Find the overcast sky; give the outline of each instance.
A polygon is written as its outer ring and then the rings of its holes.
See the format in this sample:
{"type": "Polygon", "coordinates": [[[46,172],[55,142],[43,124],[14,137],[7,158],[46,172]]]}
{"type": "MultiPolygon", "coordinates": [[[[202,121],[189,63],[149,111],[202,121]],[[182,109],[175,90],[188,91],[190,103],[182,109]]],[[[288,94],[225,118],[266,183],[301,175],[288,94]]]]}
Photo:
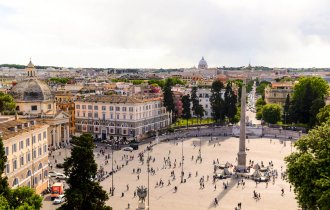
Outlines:
{"type": "Polygon", "coordinates": [[[330,0],[115,0],[0,0],[0,63],[8,63],[27,64],[31,56],[35,65],[49,65],[73,67],[147,67],[165,68],[188,67],[196,66],[203,55],[210,67],[227,66],[243,66],[248,64],[275,67],[330,67],[330,0]]]}

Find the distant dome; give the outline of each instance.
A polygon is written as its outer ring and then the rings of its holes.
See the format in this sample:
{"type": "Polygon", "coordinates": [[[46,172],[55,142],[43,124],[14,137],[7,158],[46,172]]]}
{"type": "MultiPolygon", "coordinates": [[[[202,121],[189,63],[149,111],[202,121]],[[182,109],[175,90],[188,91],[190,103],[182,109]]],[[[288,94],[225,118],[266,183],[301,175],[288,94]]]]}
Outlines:
{"type": "Polygon", "coordinates": [[[198,69],[207,69],[208,67],[207,63],[204,58],[203,56],[202,58],[199,62],[198,67],[198,69]]]}
{"type": "Polygon", "coordinates": [[[28,102],[41,101],[45,101],[54,100],[54,98],[48,85],[44,82],[34,78],[26,80],[20,82],[13,87],[10,92],[16,102],[28,102]]]}

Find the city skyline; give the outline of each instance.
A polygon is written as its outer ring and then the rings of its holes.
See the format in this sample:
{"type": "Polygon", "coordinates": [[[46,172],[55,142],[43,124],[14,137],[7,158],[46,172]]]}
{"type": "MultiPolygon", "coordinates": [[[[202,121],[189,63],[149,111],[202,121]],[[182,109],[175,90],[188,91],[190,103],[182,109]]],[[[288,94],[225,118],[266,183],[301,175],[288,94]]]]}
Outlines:
{"type": "Polygon", "coordinates": [[[250,61],[252,65],[275,67],[330,67],[330,62],[327,56],[330,52],[330,19],[327,10],[330,3],[323,0],[313,1],[278,1],[266,2],[258,0],[248,1],[244,0],[232,2],[224,1],[157,1],[149,1],[145,0],[137,2],[119,1],[55,1],[31,1],[27,2],[17,1],[0,1],[0,43],[3,49],[0,54],[0,63],[26,64],[30,56],[36,65],[75,67],[154,68],[187,68],[196,66],[203,55],[210,67],[229,66],[246,66],[250,61]]]}

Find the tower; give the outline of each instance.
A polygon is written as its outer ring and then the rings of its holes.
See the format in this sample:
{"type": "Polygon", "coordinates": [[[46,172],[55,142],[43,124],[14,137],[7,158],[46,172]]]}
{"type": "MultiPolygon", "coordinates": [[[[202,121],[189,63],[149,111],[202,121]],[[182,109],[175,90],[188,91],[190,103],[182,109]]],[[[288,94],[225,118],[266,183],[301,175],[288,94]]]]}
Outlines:
{"type": "Polygon", "coordinates": [[[35,67],[31,60],[31,59],[30,57],[30,62],[28,64],[26,70],[29,78],[30,77],[35,77],[36,76],[35,67]]]}
{"type": "Polygon", "coordinates": [[[245,144],[246,134],[245,130],[246,130],[245,114],[246,106],[246,82],[244,78],[243,82],[241,94],[241,109],[240,128],[240,135],[239,144],[238,161],[237,170],[241,172],[244,172],[246,168],[246,149],[245,144]]]}

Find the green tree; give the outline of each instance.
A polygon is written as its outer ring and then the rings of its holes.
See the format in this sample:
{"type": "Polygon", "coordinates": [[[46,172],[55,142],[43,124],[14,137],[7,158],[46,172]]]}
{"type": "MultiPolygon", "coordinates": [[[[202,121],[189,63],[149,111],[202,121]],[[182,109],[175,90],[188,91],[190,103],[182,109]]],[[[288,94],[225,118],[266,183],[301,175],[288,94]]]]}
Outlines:
{"type": "Polygon", "coordinates": [[[266,104],[262,109],[262,117],[265,122],[273,124],[277,123],[281,118],[281,106],[277,104],[266,104]]]}
{"type": "Polygon", "coordinates": [[[271,84],[270,82],[266,81],[261,81],[257,87],[256,88],[256,92],[258,95],[262,95],[263,99],[264,97],[264,90],[267,86],[271,84]]]}
{"type": "Polygon", "coordinates": [[[330,143],[329,139],[330,133],[330,121],[329,121],[309,131],[308,135],[301,137],[294,145],[297,151],[285,158],[287,166],[288,181],[293,185],[297,200],[303,209],[315,209],[326,210],[330,209],[330,157],[329,153],[330,149],[330,143]]]}
{"type": "Polygon", "coordinates": [[[200,123],[201,123],[203,116],[204,118],[205,111],[202,105],[200,104],[198,104],[196,111],[197,120],[199,118],[200,119],[200,123]]]}
{"type": "Polygon", "coordinates": [[[8,200],[12,209],[25,210],[33,210],[40,209],[42,205],[42,197],[36,194],[33,189],[30,188],[25,186],[26,187],[19,187],[16,189],[12,189],[9,197],[8,200]]]}
{"type": "Polygon", "coordinates": [[[320,109],[324,107],[325,105],[325,103],[323,99],[318,98],[314,100],[313,99],[312,104],[310,108],[310,114],[309,125],[310,127],[314,127],[317,121],[317,117],[316,119],[318,112],[319,114],[320,109]]]}
{"type": "Polygon", "coordinates": [[[182,105],[183,103],[182,118],[185,119],[186,119],[187,123],[187,127],[188,129],[188,124],[189,118],[190,120],[192,116],[191,115],[190,103],[191,99],[190,101],[190,97],[189,95],[186,95],[182,96],[182,105]]]}
{"type": "Polygon", "coordinates": [[[303,77],[299,79],[299,81],[294,87],[294,92],[292,98],[292,105],[289,115],[293,122],[298,123],[303,123],[305,124],[310,123],[311,113],[313,113],[316,111],[311,111],[311,107],[315,104],[313,109],[318,108],[323,108],[321,107],[315,107],[318,102],[313,100],[319,99],[324,100],[325,96],[327,96],[329,87],[327,81],[322,78],[318,77],[303,77]]]}
{"type": "Polygon", "coordinates": [[[237,107],[236,105],[237,101],[237,97],[232,89],[232,83],[230,82],[228,82],[226,86],[224,97],[224,108],[225,116],[228,118],[229,122],[233,124],[237,122],[236,121],[235,117],[237,113],[237,107]]]}
{"type": "Polygon", "coordinates": [[[102,188],[98,182],[92,180],[96,175],[97,169],[97,165],[94,159],[93,149],[95,146],[93,142],[92,134],[84,134],[79,137],[73,137],[73,147],[71,151],[71,157],[65,159],[64,165],[64,169],[65,175],[69,176],[67,181],[69,188],[65,192],[66,202],[58,209],[63,210],[110,210],[111,208],[105,205],[105,201],[108,200],[108,196],[106,192],[102,188]]]}
{"type": "Polygon", "coordinates": [[[11,95],[0,92],[0,112],[10,111],[8,112],[15,110],[16,104],[14,101],[13,97],[11,95]]]}
{"type": "Polygon", "coordinates": [[[199,104],[199,101],[197,95],[197,86],[193,86],[195,87],[192,87],[191,94],[192,110],[195,115],[196,115],[196,111],[199,104]]]}
{"type": "Polygon", "coordinates": [[[163,92],[163,98],[164,106],[165,106],[167,111],[170,112],[172,112],[172,114],[175,114],[174,95],[173,97],[172,87],[173,85],[173,80],[171,78],[167,78],[165,82],[163,92]]]}
{"type": "Polygon", "coordinates": [[[327,105],[325,106],[319,110],[319,112],[316,117],[317,121],[317,124],[320,125],[325,122],[329,120],[330,118],[330,105],[327,105]]]}
{"type": "Polygon", "coordinates": [[[285,124],[287,123],[287,119],[290,117],[288,115],[289,113],[291,101],[290,100],[290,96],[288,93],[287,95],[284,106],[283,107],[284,120],[285,124]]]}
{"type": "MultiPolygon", "coordinates": [[[[10,191],[8,184],[7,178],[6,176],[0,176],[0,195],[5,196],[3,197],[8,198],[10,191]]],[[[5,151],[2,139],[0,137],[0,173],[1,175],[4,174],[5,166],[5,165],[7,161],[7,157],[5,155],[5,151]]]]}
{"type": "Polygon", "coordinates": [[[212,84],[211,90],[211,94],[210,101],[212,113],[212,117],[216,123],[223,123],[225,118],[224,105],[224,101],[222,97],[222,93],[221,92],[224,87],[223,83],[219,80],[215,80],[212,84]]]}

